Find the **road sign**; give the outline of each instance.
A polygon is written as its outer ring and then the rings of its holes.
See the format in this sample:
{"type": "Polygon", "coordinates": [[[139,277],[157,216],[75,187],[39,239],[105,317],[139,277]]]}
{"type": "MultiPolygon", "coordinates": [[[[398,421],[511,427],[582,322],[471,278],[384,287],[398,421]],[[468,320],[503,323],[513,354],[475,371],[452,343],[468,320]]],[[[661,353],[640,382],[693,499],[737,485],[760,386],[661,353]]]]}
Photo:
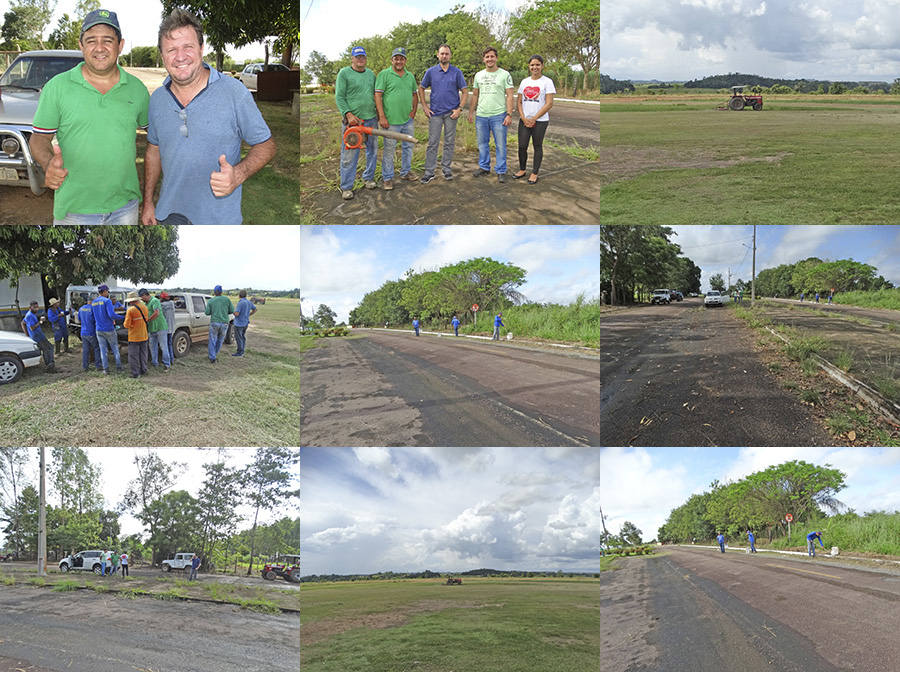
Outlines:
{"type": "Polygon", "coordinates": [[[479,306],[477,303],[472,305],[472,311],[477,311],[479,310],[479,306]]]}
{"type": "Polygon", "coordinates": [[[789,523],[793,521],[793,517],[792,514],[788,513],[787,515],[786,513],[785,520],[789,523]]]}

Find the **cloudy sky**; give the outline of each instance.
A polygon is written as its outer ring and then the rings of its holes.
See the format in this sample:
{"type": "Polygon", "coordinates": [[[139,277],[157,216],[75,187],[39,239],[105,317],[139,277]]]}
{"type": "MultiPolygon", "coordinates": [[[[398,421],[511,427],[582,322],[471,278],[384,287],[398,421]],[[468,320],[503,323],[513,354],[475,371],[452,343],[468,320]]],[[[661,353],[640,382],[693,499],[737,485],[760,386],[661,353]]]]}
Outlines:
{"type": "MultiPolygon", "coordinates": [[[[181,226],[178,230],[178,244],[180,263],[178,272],[162,284],[159,288],[193,287],[210,289],[219,283],[226,289],[244,287],[260,290],[287,291],[300,287],[299,261],[300,239],[300,226],[261,226],[233,225],[229,226],[181,226]]],[[[131,282],[123,281],[119,285],[131,287],[131,282]]]]}
{"type": "MultiPolygon", "coordinates": [[[[115,510],[124,496],[130,481],[137,478],[137,468],[134,463],[135,454],[145,455],[148,448],[84,448],[90,461],[102,471],[101,491],[106,502],[106,508],[115,510]]],[[[172,490],[187,490],[193,497],[197,496],[205,478],[204,464],[218,461],[218,448],[149,448],[158,454],[166,463],[179,462],[187,464],[187,468],[178,479],[172,490]]],[[[235,468],[248,466],[253,460],[256,448],[233,448],[228,450],[229,454],[228,465],[235,468]]],[[[143,525],[130,514],[123,514],[119,519],[122,537],[142,531],[143,525]]],[[[277,513],[260,514],[260,522],[271,522],[285,516],[298,518],[298,510],[294,509],[291,513],[281,510],[277,513]]],[[[39,450],[31,449],[31,478],[37,486],[39,478],[39,450]]],[[[251,527],[253,514],[249,507],[239,512],[246,519],[239,527],[244,529],[251,527]]],[[[48,483],[49,501],[58,505],[59,499],[48,483]]],[[[46,460],[50,465],[51,455],[49,447],[45,452],[46,460]]],[[[297,489],[298,482],[289,489],[297,489]]]]}
{"type": "Polygon", "coordinates": [[[869,510],[900,510],[900,449],[880,449],[858,448],[832,449],[823,448],[709,449],[671,448],[641,449],[603,448],[599,450],[600,490],[607,530],[617,533],[626,520],[635,524],[643,533],[643,540],[653,540],[673,509],[683,504],[691,495],[706,492],[713,480],[725,481],[738,479],[771,466],[794,460],[800,460],[819,465],[827,464],[846,473],[847,488],[835,496],[860,515],[869,510]]]}
{"type": "Polygon", "coordinates": [[[410,268],[418,272],[478,257],[487,257],[524,268],[527,272],[527,282],[518,289],[532,302],[572,303],[580,292],[588,299],[599,297],[599,226],[450,226],[341,226],[303,227],[300,238],[301,258],[301,291],[306,298],[304,312],[323,303],[338,313],[338,322],[347,321],[350,310],[358,306],[365,294],[378,288],[386,281],[400,279],[410,268]]]}
{"type": "Polygon", "coordinates": [[[598,571],[600,527],[599,516],[600,479],[599,449],[416,448],[412,449],[363,448],[301,449],[301,564],[306,574],[339,574],[416,571],[459,572],[485,567],[504,570],[598,571]]]}
{"type": "MultiPolygon", "coordinates": [[[[826,260],[852,259],[876,267],[880,275],[900,288],[900,226],[766,226],[757,226],[757,272],[783,264],[790,264],[814,256],[826,260]]],[[[733,283],[739,278],[748,281],[752,276],[752,226],[714,226],[691,225],[673,227],[676,234],[669,239],[682,247],[682,252],[703,270],[702,290],[708,290],[711,276],[721,273],[727,284],[729,267],[733,283]]]]}
{"type": "Polygon", "coordinates": [[[770,77],[860,81],[865,80],[891,81],[900,75],[900,0],[628,0],[601,0],[601,48],[600,71],[616,79],[682,81],[731,72],[739,72],[770,77]]]}
{"type": "MultiPolygon", "coordinates": [[[[123,53],[127,54],[136,46],[156,46],[158,39],[158,30],[162,17],[162,2],[158,0],[101,0],[101,7],[116,12],[125,42],[123,53]]],[[[264,45],[260,42],[240,48],[230,46],[226,48],[226,53],[241,64],[245,60],[262,60],[264,56],[264,45]]],[[[57,0],[50,23],[44,34],[45,40],[56,29],[63,14],[74,17],[77,0],[57,0]]],[[[0,0],[0,18],[15,3],[8,0],[0,0]]],[[[305,6],[308,0],[303,0],[305,6]]]]}

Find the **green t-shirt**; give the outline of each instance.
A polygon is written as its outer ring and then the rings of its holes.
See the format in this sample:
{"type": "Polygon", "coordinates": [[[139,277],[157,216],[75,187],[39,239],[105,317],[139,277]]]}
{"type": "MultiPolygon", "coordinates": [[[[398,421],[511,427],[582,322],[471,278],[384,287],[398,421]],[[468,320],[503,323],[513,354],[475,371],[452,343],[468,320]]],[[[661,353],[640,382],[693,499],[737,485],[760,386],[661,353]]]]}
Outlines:
{"type": "Polygon", "coordinates": [[[376,76],[373,71],[367,68],[363,72],[359,72],[348,66],[341,69],[337,75],[335,91],[336,104],[341,115],[351,112],[362,120],[367,120],[377,117],[377,112],[374,100],[374,93],[376,76]]]}
{"type": "Polygon", "coordinates": [[[506,105],[506,90],[514,87],[510,73],[500,67],[496,71],[492,72],[485,70],[480,71],[475,75],[473,88],[479,90],[479,97],[477,103],[476,115],[482,117],[489,117],[508,112],[506,105]]]}
{"type": "Polygon", "coordinates": [[[412,96],[417,94],[417,84],[415,78],[410,72],[405,70],[402,76],[397,75],[393,68],[387,68],[379,73],[376,79],[375,90],[383,93],[382,100],[382,106],[389,124],[394,125],[401,125],[407,122],[413,106],[412,96]]]}
{"type": "Polygon", "coordinates": [[[157,318],[149,321],[147,327],[149,332],[168,331],[168,325],[162,313],[161,302],[157,297],[151,296],[150,300],[146,303],[148,310],[148,317],[158,310],[159,314],[157,318]]]}
{"type": "Polygon", "coordinates": [[[69,213],[93,214],[114,212],[133,200],[142,198],[136,166],[136,130],[148,126],[149,93],[144,84],[119,67],[120,80],[108,93],[102,94],[84,79],[81,64],[52,78],[43,88],[33,123],[35,133],[56,134],[67,175],[54,197],[54,218],[61,220],[69,213]]]}
{"type": "Polygon", "coordinates": [[[235,309],[231,299],[223,295],[211,297],[207,302],[205,313],[211,316],[211,322],[225,323],[229,323],[229,315],[234,313],[235,309]]]}

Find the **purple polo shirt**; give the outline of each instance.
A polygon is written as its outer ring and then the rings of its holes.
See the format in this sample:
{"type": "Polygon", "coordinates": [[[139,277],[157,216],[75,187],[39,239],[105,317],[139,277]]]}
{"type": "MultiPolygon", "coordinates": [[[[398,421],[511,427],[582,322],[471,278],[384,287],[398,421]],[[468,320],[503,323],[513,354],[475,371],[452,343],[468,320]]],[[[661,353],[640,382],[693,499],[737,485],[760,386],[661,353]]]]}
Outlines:
{"type": "Polygon", "coordinates": [[[434,115],[444,115],[459,107],[460,99],[460,90],[468,88],[465,79],[461,71],[453,65],[449,65],[446,73],[438,63],[427,70],[420,84],[423,89],[431,88],[429,107],[434,115]]]}

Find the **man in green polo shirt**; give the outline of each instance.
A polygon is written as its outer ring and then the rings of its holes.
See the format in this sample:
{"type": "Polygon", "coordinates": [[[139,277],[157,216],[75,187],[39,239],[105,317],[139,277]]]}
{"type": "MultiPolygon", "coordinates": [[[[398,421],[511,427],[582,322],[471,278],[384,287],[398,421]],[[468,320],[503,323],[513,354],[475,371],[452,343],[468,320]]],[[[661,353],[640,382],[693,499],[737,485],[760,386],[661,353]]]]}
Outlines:
{"type": "Polygon", "coordinates": [[[54,224],[116,224],[137,225],[141,192],[136,167],[136,130],[148,126],[149,94],[144,84],[118,66],[117,59],[125,45],[115,11],[100,9],[89,13],[83,22],[79,43],[84,59],[83,63],[54,77],[43,88],[34,120],[30,144],[33,155],[45,170],[45,184],[56,191],[54,199],[54,224]],[[57,138],[57,145],[51,144],[54,133],[57,138]]]}
{"type": "MultiPolygon", "coordinates": [[[[381,128],[413,136],[414,119],[418,108],[417,84],[414,76],[405,69],[407,58],[405,48],[399,47],[393,50],[391,61],[392,67],[382,70],[376,78],[375,91],[375,102],[381,128]]],[[[383,186],[385,190],[393,190],[394,158],[397,139],[384,138],[382,165],[383,186]]],[[[402,146],[400,179],[413,182],[418,179],[411,172],[411,164],[413,152],[413,142],[403,141],[402,146]]]]}
{"type": "MultiPolygon", "coordinates": [[[[348,127],[360,125],[372,128],[377,124],[376,110],[374,100],[374,92],[376,76],[372,70],[366,67],[367,57],[365,49],[361,46],[354,46],[351,51],[351,65],[341,69],[336,77],[335,92],[335,100],[338,110],[342,116],[342,137],[348,127]]],[[[340,183],[343,199],[348,200],[354,197],[352,189],[355,183],[359,156],[359,148],[349,149],[342,143],[341,150],[340,183]]],[[[376,183],[374,179],[377,160],[377,137],[367,133],[364,145],[365,151],[365,168],[362,178],[367,189],[376,189],[376,183]]]]}

